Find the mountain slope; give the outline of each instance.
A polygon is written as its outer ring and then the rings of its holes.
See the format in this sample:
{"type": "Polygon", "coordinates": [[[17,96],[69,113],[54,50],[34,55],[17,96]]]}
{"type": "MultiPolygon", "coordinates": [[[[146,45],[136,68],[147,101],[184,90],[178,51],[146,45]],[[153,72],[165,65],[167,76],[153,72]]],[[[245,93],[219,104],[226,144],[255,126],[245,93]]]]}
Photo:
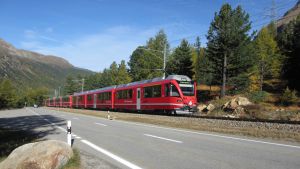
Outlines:
{"type": "Polygon", "coordinates": [[[0,79],[7,78],[11,80],[15,86],[23,88],[24,87],[39,87],[56,88],[63,85],[66,77],[69,75],[88,75],[94,72],[87,70],[78,68],[73,66],[69,62],[62,58],[54,56],[49,56],[29,51],[17,49],[10,44],[1,39],[0,40],[0,79]]]}
{"type": "Polygon", "coordinates": [[[300,15],[300,0],[299,0],[294,7],[287,11],[283,16],[283,17],[278,20],[277,21],[276,23],[278,28],[280,29],[282,26],[287,24],[291,21],[297,18],[298,15],[300,15]]]}

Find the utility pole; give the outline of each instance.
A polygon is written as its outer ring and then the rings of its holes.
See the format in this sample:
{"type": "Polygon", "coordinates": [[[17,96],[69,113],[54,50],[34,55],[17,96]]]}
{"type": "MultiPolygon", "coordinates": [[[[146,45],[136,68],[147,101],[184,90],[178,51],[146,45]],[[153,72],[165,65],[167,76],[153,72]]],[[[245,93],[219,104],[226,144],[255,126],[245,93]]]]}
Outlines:
{"type": "Polygon", "coordinates": [[[60,98],[60,91],[61,87],[59,86],[58,95],[60,98]]]}
{"type": "Polygon", "coordinates": [[[163,79],[165,79],[166,69],[165,71],[166,67],[166,55],[167,45],[165,42],[164,46],[163,57],[163,79]]]}
{"type": "Polygon", "coordinates": [[[81,82],[81,92],[83,92],[84,88],[85,79],[83,77],[81,80],[77,79],[78,80],[71,80],[77,82],[81,82]]]}

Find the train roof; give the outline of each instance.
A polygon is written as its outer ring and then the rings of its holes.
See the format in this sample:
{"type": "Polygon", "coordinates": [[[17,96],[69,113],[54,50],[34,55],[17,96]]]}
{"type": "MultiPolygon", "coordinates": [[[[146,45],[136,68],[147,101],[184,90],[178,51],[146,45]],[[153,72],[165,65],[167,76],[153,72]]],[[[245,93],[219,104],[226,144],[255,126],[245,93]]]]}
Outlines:
{"type": "Polygon", "coordinates": [[[112,85],[114,86],[110,86],[98,89],[91,90],[87,91],[74,93],[74,96],[78,96],[79,95],[92,93],[97,92],[108,90],[117,88],[116,87],[116,85],[112,85]]]}
{"type": "Polygon", "coordinates": [[[155,82],[159,82],[165,80],[170,80],[187,81],[191,81],[191,80],[188,76],[182,75],[170,75],[166,78],[161,77],[145,80],[134,82],[129,83],[127,84],[123,84],[116,86],[116,88],[120,88],[133,86],[138,85],[149,83],[155,82]]]}
{"type": "Polygon", "coordinates": [[[169,75],[167,78],[159,77],[151,79],[139,81],[133,82],[126,84],[125,84],[110,86],[98,89],[92,90],[81,92],[74,93],[74,96],[78,96],[79,95],[92,93],[96,92],[103,91],[111,89],[127,87],[138,85],[149,83],[155,82],[159,82],[165,80],[170,80],[187,81],[191,81],[191,80],[188,76],[182,75],[169,75]]]}

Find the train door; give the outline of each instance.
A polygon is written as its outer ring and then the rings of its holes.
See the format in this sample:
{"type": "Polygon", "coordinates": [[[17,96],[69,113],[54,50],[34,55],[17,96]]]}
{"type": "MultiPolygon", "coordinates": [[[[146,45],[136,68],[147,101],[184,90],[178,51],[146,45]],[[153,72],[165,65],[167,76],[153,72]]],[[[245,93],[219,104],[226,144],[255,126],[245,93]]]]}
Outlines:
{"type": "Polygon", "coordinates": [[[93,108],[96,109],[97,99],[97,94],[94,94],[94,100],[93,98],[94,103],[93,104],[93,108]]]}
{"type": "Polygon", "coordinates": [[[78,102],[79,98],[80,97],[76,96],[76,108],[78,108],[78,102]]]}
{"type": "Polygon", "coordinates": [[[137,92],[136,96],[137,98],[136,105],[137,105],[136,109],[139,110],[141,109],[141,92],[140,88],[137,88],[137,92]]]}

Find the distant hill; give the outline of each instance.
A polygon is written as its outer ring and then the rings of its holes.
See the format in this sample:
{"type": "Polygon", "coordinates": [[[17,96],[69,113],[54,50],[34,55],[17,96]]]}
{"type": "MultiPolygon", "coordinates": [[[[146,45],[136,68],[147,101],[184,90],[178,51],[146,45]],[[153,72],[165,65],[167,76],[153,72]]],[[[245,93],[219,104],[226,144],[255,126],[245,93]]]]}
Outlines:
{"type": "Polygon", "coordinates": [[[1,39],[0,40],[0,79],[7,78],[11,80],[16,87],[30,87],[34,88],[43,86],[49,88],[56,88],[64,84],[65,78],[69,75],[88,75],[93,73],[92,71],[75,67],[64,59],[56,56],[43,55],[38,53],[24,50],[16,49],[15,47],[1,39]]]}
{"type": "Polygon", "coordinates": [[[289,10],[285,13],[283,17],[278,20],[277,21],[277,26],[279,29],[284,25],[288,24],[291,21],[297,18],[298,15],[300,15],[300,0],[299,0],[294,7],[289,10]]]}

